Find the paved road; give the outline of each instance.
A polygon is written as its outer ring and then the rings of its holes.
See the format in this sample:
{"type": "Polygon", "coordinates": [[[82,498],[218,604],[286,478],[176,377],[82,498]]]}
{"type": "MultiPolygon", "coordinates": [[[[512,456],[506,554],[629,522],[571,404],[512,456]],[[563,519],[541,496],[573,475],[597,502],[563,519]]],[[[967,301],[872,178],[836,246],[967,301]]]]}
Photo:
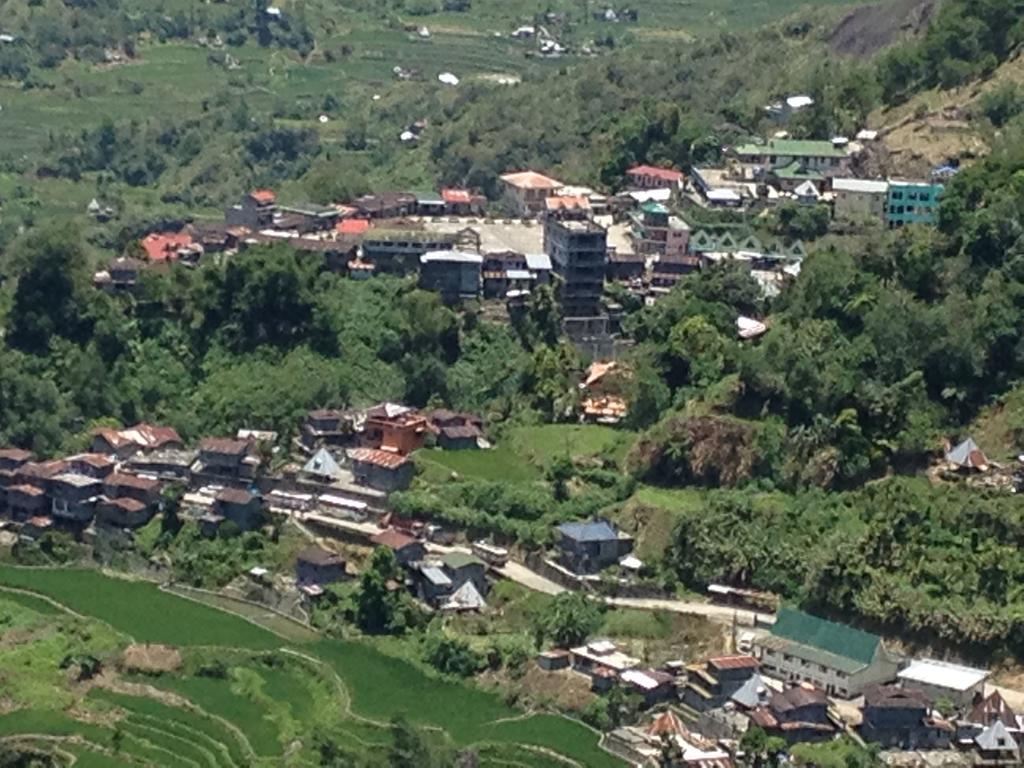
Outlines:
{"type": "MultiPolygon", "coordinates": [[[[603,597],[603,601],[607,604],[619,607],[653,611],[666,611],[680,614],[700,616],[721,623],[730,623],[735,619],[742,626],[753,626],[757,617],[763,622],[769,622],[774,618],[769,614],[758,614],[753,611],[703,602],[649,598],[603,597]]],[[[510,560],[505,566],[493,569],[496,573],[529,589],[549,595],[557,595],[567,589],[520,563],[510,560]]],[[[380,530],[375,524],[366,522],[361,523],[320,515],[297,515],[301,519],[311,520],[369,538],[380,530]]],[[[470,548],[463,546],[448,546],[427,541],[426,550],[437,555],[453,552],[470,553],[470,548]]]]}

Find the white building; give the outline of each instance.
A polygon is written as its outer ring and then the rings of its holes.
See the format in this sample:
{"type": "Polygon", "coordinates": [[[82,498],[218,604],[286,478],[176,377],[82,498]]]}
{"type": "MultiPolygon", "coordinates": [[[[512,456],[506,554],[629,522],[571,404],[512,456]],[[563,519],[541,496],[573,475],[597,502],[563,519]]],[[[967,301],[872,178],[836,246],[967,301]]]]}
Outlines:
{"type": "Polygon", "coordinates": [[[836,219],[859,221],[870,220],[885,222],[889,186],[887,181],[846,178],[836,178],[831,182],[834,195],[834,211],[836,219]]]}
{"type": "Polygon", "coordinates": [[[899,680],[908,688],[915,688],[927,694],[935,700],[947,699],[960,709],[970,706],[975,696],[983,693],[984,685],[989,675],[989,671],[931,659],[914,660],[908,667],[898,673],[899,680]]]}

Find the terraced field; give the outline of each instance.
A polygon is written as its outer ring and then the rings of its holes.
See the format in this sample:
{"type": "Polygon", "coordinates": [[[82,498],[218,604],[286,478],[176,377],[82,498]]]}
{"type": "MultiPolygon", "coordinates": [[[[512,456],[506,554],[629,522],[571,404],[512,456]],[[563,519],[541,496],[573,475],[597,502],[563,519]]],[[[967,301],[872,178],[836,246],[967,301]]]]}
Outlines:
{"type": "Polygon", "coordinates": [[[43,747],[75,766],[167,766],[171,768],[220,768],[318,765],[316,742],[326,739],[354,755],[380,755],[391,743],[390,719],[400,714],[459,748],[472,746],[479,751],[480,765],[492,768],[515,766],[612,768],[622,763],[598,748],[596,734],[581,724],[555,715],[521,715],[494,695],[458,682],[431,677],[410,663],[385,654],[366,642],[280,636],[239,616],[163,592],[150,584],[109,577],[96,572],[0,566],[0,652],[18,651],[3,671],[12,684],[4,694],[16,709],[0,717],[0,738],[43,747]],[[177,671],[143,675],[120,668],[120,649],[132,640],[176,644],[184,661],[177,671]],[[72,655],[97,657],[105,672],[95,680],[79,680],[66,662],[72,655]]]}

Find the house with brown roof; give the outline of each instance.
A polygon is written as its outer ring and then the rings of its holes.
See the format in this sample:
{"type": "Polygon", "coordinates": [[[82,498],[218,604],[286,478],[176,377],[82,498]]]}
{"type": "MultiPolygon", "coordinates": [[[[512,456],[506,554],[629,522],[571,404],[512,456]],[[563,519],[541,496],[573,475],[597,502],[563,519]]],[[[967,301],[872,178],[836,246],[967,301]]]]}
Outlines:
{"type": "Polygon", "coordinates": [[[341,555],[316,545],[311,545],[300,551],[296,557],[296,575],[299,585],[323,585],[342,580],[346,577],[346,559],[341,555]]]}
{"type": "Polygon", "coordinates": [[[398,563],[404,566],[422,560],[426,553],[425,546],[421,541],[392,528],[388,528],[372,536],[370,540],[373,545],[387,547],[392,550],[398,563]]]}
{"type": "Polygon", "coordinates": [[[830,740],[837,734],[837,727],[828,714],[829,702],[825,692],[809,684],[805,683],[774,694],[766,705],[753,710],[748,715],[752,723],[761,728],[769,735],[782,737],[789,744],[830,740]]]}
{"type": "Polygon", "coordinates": [[[661,167],[642,164],[628,168],[625,174],[628,186],[632,189],[643,190],[669,188],[676,188],[681,185],[684,177],[683,173],[677,170],[661,167]]]}
{"type": "Polygon", "coordinates": [[[98,453],[85,453],[68,457],[67,461],[73,472],[102,480],[114,471],[115,462],[110,456],[98,453]]]}
{"type": "Polygon", "coordinates": [[[250,441],[227,438],[208,437],[200,441],[198,463],[202,473],[226,478],[243,479],[253,479],[260,464],[258,457],[252,455],[252,445],[250,441]]]}
{"type": "Polygon", "coordinates": [[[927,694],[917,689],[898,685],[876,685],[865,689],[860,734],[866,741],[880,744],[884,747],[908,750],[948,748],[955,734],[954,726],[932,712],[932,702],[927,694]]]}
{"type": "Polygon", "coordinates": [[[523,217],[534,216],[544,211],[547,198],[554,195],[564,184],[557,180],[540,173],[528,170],[520,172],[508,173],[500,177],[503,187],[503,199],[507,207],[515,214],[523,217]]]}
{"type": "Polygon", "coordinates": [[[390,492],[407,489],[411,483],[415,470],[413,463],[405,456],[401,454],[372,448],[357,448],[348,450],[348,456],[352,463],[352,471],[357,483],[381,491],[390,492]]]}
{"type": "Polygon", "coordinates": [[[161,484],[159,480],[122,472],[115,472],[105,479],[103,487],[104,495],[109,499],[131,498],[145,505],[156,505],[159,499],[161,484]]]}
{"type": "Polygon", "coordinates": [[[48,486],[51,503],[51,514],[56,519],[80,524],[90,521],[95,513],[95,506],[102,493],[102,482],[95,478],[70,472],[66,472],[50,479],[48,486]]]}
{"type": "Polygon", "coordinates": [[[622,672],[619,676],[620,682],[629,690],[642,698],[644,706],[648,708],[667,701],[673,700],[676,695],[676,680],[675,676],[664,671],[650,668],[634,668],[622,672]]]}
{"type": "Polygon", "coordinates": [[[261,496],[246,490],[235,488],[224,488],[216,494],[212,510],[213,514],[232,521],[243,531],[254,530],[264,523],[265,517],[261,496]]]}
{"type": "Polygon", "coordinates": [[[304,447],[308,450],[324,445],[335,446],[344,445],[353,439],[355,432],[354,418],[350,412],[338,409],[316,409],[308,412],[302,426],[300,438],[304,447]]]}
{"type": "Polygon", "coordinates": [[[30,452],[14,448],[0,449],[0,512],[5,511],[6,504],[5,491],[7,487],[16,483],[15,476],[18,469],[31,460],[32,456],[30,452]]]}
{"type": "Polygon", "coordinates": [[[28,484],[15,484],[7,488],[5,495],[7,511],[11,518],[16,521],[25,521],[31,518],[44,515],[49,512],[49,506],[45,491],[36,485],[28,484]]]}
{"type": "Polygon", "coordinates": [[[428,413],[427,417],[430,428],[437,434],[438,445],[445,450],[478,449],[479,441],[483,436],[483,419],[477,415],[469,413],[458,413],[442,409],[437,409],[428,413]]]}
{"type": "Polygon", "coordinates": [[[724,706],[731,699],[732,695],[757,674],[759,663],[754,657],[748,655],[715,656],[700,664],[694,664],[687,667],[687,681],[681,693],[683,702],[699,713],[724,706]]]}
{"type": "Polygon", "coordinates": [[[141,527],[150,521],[156,512],[156,506],[152,504],[147,504],[130,497],[111,498],[103,497],[98,502],[96,508],[96,522],[119,528],[126,528],[133,529],[141,527]]]}
{"type": "Polygon", "coordinates": [[[126,459],[138,452],[146,452],[165,449],[184,449],[184,443],[177,431],[170,427],[141,423],[122,429],[101,428],[94,430],[90,452],[126,459]]]}
{"type": "Polygon", "coordinates": [[[418,411],[403,405],[385,402],[366,410],[360,443],[366,447],[406,455],[422,447],[429,429],[426,418],[418,411]]]}

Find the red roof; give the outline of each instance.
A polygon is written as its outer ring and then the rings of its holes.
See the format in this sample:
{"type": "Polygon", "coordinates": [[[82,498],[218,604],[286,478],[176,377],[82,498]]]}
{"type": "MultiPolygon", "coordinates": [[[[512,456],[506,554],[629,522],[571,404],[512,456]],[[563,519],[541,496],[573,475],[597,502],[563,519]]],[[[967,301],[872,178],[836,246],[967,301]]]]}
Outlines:
{"type": "Polygon", "coordinates": [[[709,658],[708,664],[718,669],[728,669],[757,668],[759,664],[758,660],[752,656],[746,655],[733,655],[709,658]]]}
{"type": "Polygon", "coordinates": [[[36,497],[44,495],[45,491],[35,486],[26,484],[19,484],[8,488],[8,493],[19,493],[27,496],[36,497]]]}
{"type": "Polygon", "coordinates": [[[67,471],[70,467],[69,463],[63,460],[53,460],[44,462],[30,462],[18,468],[17,472],[18,476],[34,478],[47,479],[54,477],[67,471]]]}
{"type": "Polygon", "coordinates": [[[371,228],[371,223],[368,219],[349,218],[347,219],[342,219],[337,223],[335,228],[338,233],[342,234],[357,235],[362,234],[371,228]]]}
{"type": "Polygon", "coordinates": [[[416,539],[406,535],[394,529],[387,529],[371,537],[370,541],[374,544],[380,546],[385,546],[396,551],[403,549],[412,544],[416,543],[416,539]]]}
{"type": "Polygon", "coordinates": [[[263,204],[273,204],[276,200],[276,194],[274,191],[267,189],[257,189],[250,192],[250,197],[257,202],[263,204]]]}
{"type": "Polygon", "coordinates": [[[182,439],[175,429],[168,427],[151,425],[146,423],[141,423],[119,430],[107,428],[101,428],[94,430],[93,434],[104,439],[112,447],[117,448],[128,445],[135,445],[140,448],[147,449],[157,449],[170,444],[183,444],[182,439]]]}
{"type": "Polygon", "coordinates": [[[471,194],[468,190],[458,189],[441,189],[441,196],[444,201],[448,203],[470,203],[472,198],[471,194]]]}
{"type": "Polygon", "coordinates": [[[678,182],[683,178],[684,174],[680,171],[647,165],[638,165],[627,170],[626,174],[630,176],[648,176],[668,182],[678,182]]]}
{"type": "Polygon", "coordinates": [[[564,186],[560,181],[533,171],[525,171],[521,172],[510,173],[500,176],[501,180],[513,187],[524,189],[556,189],[564,186]]]}
{"type": "Polygon", "coordinates": [[[193,243],[192,237],[185,233],[151,233],[141,240],[141,246],[145,250],[150,261],[158,262],[176,259],[178,250],[193,243]]]}
{"type": "Polygon", "coordinates": [[[387,469],[397,469],[409,462],[408,459],[403,455],[381,450],[369,448],[358,448],[350,451],[349,456],[353,461],[367,463],[387,469]]]}
{"type": "Polygon", "coordinates": [[[114,462],[110,458],[103,454],[95,453],[86,453],[69,457],[68,461],[72,463],[82,464],[95,469],[103,469],[113,466],[114,462]]]}
{"type": "Polygon", "coordinates": [[[104,499],[102,505],[108,507],[115,507],[129,514],[135,514],[147,509],[148,505],[142,502],[131,498],[123,497],[115,499],[104,499]]]}
{"type": "Polygon", "coordinates": [[[588,199],[583,196],[552,196],[547,198],[545,202],[547,210],[553,211],[560,210],[589,210],[591,206],[588,199]]]}

